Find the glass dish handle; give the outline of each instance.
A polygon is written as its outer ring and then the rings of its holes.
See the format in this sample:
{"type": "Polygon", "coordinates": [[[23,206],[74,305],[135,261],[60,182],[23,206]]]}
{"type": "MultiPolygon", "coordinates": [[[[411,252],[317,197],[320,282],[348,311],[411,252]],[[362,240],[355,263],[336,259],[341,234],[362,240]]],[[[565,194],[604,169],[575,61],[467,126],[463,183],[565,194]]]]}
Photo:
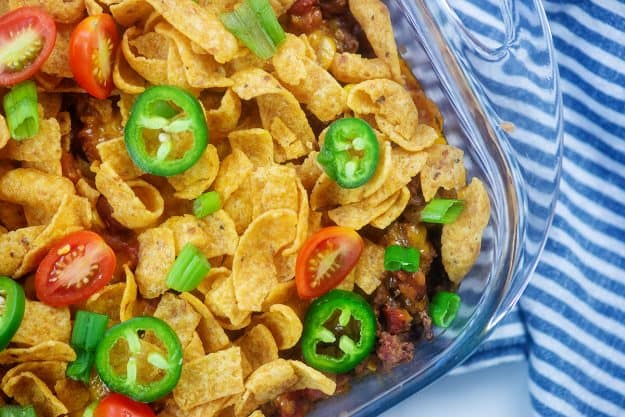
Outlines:
{"type": "Polygon", "coordinates": [[[562,155],[562,105],[557,64],[553,51],[553,42],[545,13],[538,0],[475,0],[459,2],[455,0],[416,0],[424,2],[447,48],[440,55],[431,57],[452,72],[459,69],[459,76],[466,79],[471,91],[460,88],[448,79],[446,84],[452,96],[457,95],[456,103],[480,103],[472,109],[459,109],[460,113],[474,112],[469,119],[485,120],[484,126],[469,126],[470,137],[487,128],[498,138],[498,144],[508,157],[509,169],[520,179],[515,196],[490,196],[494,198],[505,198],[510,210],[515,211],[516,224],[510,226],[510,243],[518,247],[521,254],[511,266],[505,290],[499,297],[499,302],[488,325],[489,331],[505,316],[518,300],[529,281],[527,277],[533,273],[545,243],[547,233],[555,211],[562,155]],[[540,114],[538,119],[526,117],[527,113],[540,114]],[[482,109],[482,114],[476,116],[475,109],[482,109]],[[461,20],[460,9],[465,13],[461,20]]]}
{"type": "MultiPolygon", "coordinates": [[[[442,12],[446,14],[450,24],[454,26],[454,32],[460,34],[465,43],[469,46],[471,50],[479,52],[481,56],[488,60],[493,61],[498,59],[509,52],[509,46],[512,42],[515,36],[516,28],[512,12],[512,0],[500,0],[498,5],[501,16],[495,27],[503,31],[503,41],[500,36],[495,36],[495,39],[488,39],[487,43],[477,33],[466,25],[458,15],[451,5],[449,0],[444,0],[439,3],[442,12]]],[[[450,0],[454,2],[458,0],[450,0]]]]}

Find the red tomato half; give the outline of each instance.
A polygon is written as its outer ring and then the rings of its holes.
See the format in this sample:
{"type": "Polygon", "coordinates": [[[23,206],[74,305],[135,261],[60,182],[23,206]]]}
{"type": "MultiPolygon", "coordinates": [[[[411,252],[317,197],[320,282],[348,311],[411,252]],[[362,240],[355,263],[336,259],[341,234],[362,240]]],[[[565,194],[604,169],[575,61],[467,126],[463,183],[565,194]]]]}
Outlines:
{"type": "Polygon", "coordinates": [[[42,302],[52,306],[64,306],[81,302],[110,282],[116,265],[116,258],[113,251],[98,234],[88,231],[79,231],[69,235],[52,247],[37,269],[35,281],[35,288],[37,296],[42,302]]]}
{"type": "Polygon", "coordinates": [[[147,404],[137,402],[117,393],[109,394],[101,400],[95,409],[93,417],[155,417],[155,414],[147,404]]]}
{"type": "Polygon", "coordinates": [[[71,35],[69,43],[69,61],[71,70],[77,83],[94,97],[101,99],[107,98],[113,88],[113,81],[112,77],[114,56],[119,43],[119,36],[116,24],[112,17],[106,13],[87,17],[77,25],[71,35]]]}
{"type": "Polygon", "coordinates": [[[296,262],[296,285],[299,296],[306,299],[315,298],[336,287],[346,277],[356,264],[364,248],[364,242],[357,232],[349,228],[334,226],[322,229],[309,237],[298,254],[296,262]]]}
{"type": "Polygon", "coordinates": [[[0,16],[0,86],[8,86],[18,83],[31,77],[39,70],[51,53],[55,43],[57,31],[53,17],[38,7],[22,7],[0,16]]]}

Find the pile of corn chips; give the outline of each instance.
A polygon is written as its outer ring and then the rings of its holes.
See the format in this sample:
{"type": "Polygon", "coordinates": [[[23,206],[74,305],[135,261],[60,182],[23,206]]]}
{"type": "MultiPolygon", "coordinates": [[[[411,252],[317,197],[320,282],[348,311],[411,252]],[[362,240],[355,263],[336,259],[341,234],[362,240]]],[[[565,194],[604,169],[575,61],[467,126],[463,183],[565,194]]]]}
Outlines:
{"type": "MultiPolygon", "coordinates": [[[[41,5],[57,19],[58,35],[53,53],[37,77],[42,127],[35,138],[19,142],[10,140],[5,121],[0,115],[0,274],[22,280],[28,298],[33,301],[33,272],[53,242],[75,230],[106,228],[95,207],[102,195],[112,208],[112,218],[136,233],[139,244],[138,263],[134,271],[126,266],[112,282],[79,307],[108,315],[113,324],[140,315],[153,315],[166,321],[177,333],[184,349],[182,376],[174,392],[153,407],[164,417],[263,416],[258,407],[284,393],[309,387],[333,395],[336,381],[298,361],[281,358],[281,354],[297,345],[307,304],[298,298],[294,282],[296,253],[308,236],[330,222],[358,230],[368,226],[384,230],[402,214],[411,196],[407,184],[419,174],[424,200],[430,201],[440,189],[457,191],[467,207],[456,223],[442,227],[442,260],[451,280],[458,283],[471,267],[479,253],[482,231],[489,218],[489,201],[482,183],[475,178],[467,187],[462,151],[445,143],[439,121],[424,123],[406,82],[412,78],[401,64],[387,8],[378,0],[350,0],[349,5],[378,58],[365,58],[356,54],[319,51],[310,36],[289,34],[272,59],[262,61],[241,45],[216,16],[233,8],[236,0],[0,0],[0,13],[25,5],[41,5]],[[86,15],[109,12],[124,31],[114,65],[115,99],[90,102],[101,113],[119,112],[124,124],[135,99],[149,85],[165,84],[181,87],[200,98],[212,138],[200,161],[185,173],[164,179],[146,175],[129,159],[122,136],[98,144],[99,161],[91,164],[92,177],[73,182],[62,176],[62,154],[70,151],[71,117],[61,110],[63,94],[80,92],[68,67],[68,38],[74,26],[86,15]],[[315,159],[325,134],[315,135],[310,118],[325,124],[348,115],[365,119],[375,128],[380,146],[380,162],[373,178],[361,188],[343,189],[323,173],[315,159]],[[213,268],[196,291],[177,295],[167,291],[166,277],[179,251],[190,242],[208,257],[213,268]],[[223,202],[222,209],[200,220],[190,214],[191,201],[208,190],[217,190],[223,202]]],[[[71,310],[27,300],[25,318],[10,347],[0,352],[2,392],[19,404],[34,404],[38,417],[77,416],[105,389],[95,376],[90,386],[65,378],[65,367],[76,356],[70,346],[71,310]]],[[[362,258],[340,287],[374,293],[382,279],[384,248],[367,240],[362,258]]],[[[276,14],[282,17],[295,0],[270,0],[276,14]]]]}

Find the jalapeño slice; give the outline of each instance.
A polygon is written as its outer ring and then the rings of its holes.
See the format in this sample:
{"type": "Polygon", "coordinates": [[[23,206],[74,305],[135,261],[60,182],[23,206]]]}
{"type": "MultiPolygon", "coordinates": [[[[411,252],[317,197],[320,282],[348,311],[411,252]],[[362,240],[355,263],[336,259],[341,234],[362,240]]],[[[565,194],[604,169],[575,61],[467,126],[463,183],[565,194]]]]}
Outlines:
{"type": "Polygon", "coordinates": [[[136,317],[109,328],[97,348],[96,355],[96,369],[101,379],[111,390],[125,395],[136,401],[143,402],[150,402],[160,399],[172,391],[180,378],[182,366],[182,348],[176,333],[162,320],[152,317],[136,317]],[[149,381],[142,381],[138,371],[148,366],[158,369],[161,378],[149,381]],[[127,352],[128,358],[124,358],[125,372],[120,372],[116,367],[120,364],[119,352],[127,352]],[[147,351],[148,346],[154,346],[155,342],[162,345],[166,351],[164,354],[158,351],[147,351]],[[143,343],[141,338],[149,334],[151,339],[143,343]],[[148,363],[139,363],[143,361],[148,363]]]}
{"type": "Polygon", "coordinates": [[[375,346],[376,334],[376,319],[373,309],[364,298],[354,293],[342,290],[333,290],[313,302],[307,311],[301,343],[303,356],[306,363],[316,369],[327,372],[336,373],[345,373],[350,371],[367,358],[375,346]]]}
{"type": "Polygon", "coordinates": [[[0,349],[4,349],[9,343],[17,331],[23,319],[25,308],[25,295],[22,286],[10,278],[4,276],[0,278],[0,349]]]}
{"type": "Polygon", "coordinates": [[[130,116],[125,128],[125,143],[129,154],[135,164],[147,173],[160,176],[172,176],[182,173],[194,165],[201,157],[209,141],[209,134],[203,110],[196,98],[186,91],[172,86],[155,86],[149,88],[138,97],[132,108],[130,116]],[[148,130],[159,144],[152,149],[148,149],[148,130]],[[182,153],[181,147],[185,146],[186,140],[180,139],[185,135],[190,135],[192,139],[191,145],[182,153]]]}
{"type": "Polygon", "coordinates": [[[331,124],[326,134],[324,142],[319,153],[318,160],[327,175],[343,188],[357,188],[368,182],[375,173],[379,160],[379,144],[375,133],[368,123],[361,119],[355,118],[344,118],[336,121],[331,124]]]}

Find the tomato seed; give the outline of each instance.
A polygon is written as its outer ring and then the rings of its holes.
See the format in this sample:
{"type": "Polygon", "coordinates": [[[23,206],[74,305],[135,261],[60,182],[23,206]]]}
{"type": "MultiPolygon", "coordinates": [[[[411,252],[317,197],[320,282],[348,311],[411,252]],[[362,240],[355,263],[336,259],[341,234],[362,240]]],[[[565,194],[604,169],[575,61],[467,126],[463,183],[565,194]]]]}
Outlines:
{"type": "Polygon", "coordinates": [[[27,48],[20,51],[20,55],[16,57],[12,54],[5,58],[9,61],[3,63],[9,71],[16,72],[21,70],[30,64],[39,54],[43,47],[43,41],[37,32],[33,29],[32,25],[27,27],[23,28],[17,32],[11,32],[9,34],[11,41],[18,42],[25,40],[28,44],[27,48]]]}
{"type": "Polygon", "coordinates": [[[57,251],[57,253],[60,257],[69,253],[71,249],[71,246],[68,244],[66,244],[57,251]]]}

